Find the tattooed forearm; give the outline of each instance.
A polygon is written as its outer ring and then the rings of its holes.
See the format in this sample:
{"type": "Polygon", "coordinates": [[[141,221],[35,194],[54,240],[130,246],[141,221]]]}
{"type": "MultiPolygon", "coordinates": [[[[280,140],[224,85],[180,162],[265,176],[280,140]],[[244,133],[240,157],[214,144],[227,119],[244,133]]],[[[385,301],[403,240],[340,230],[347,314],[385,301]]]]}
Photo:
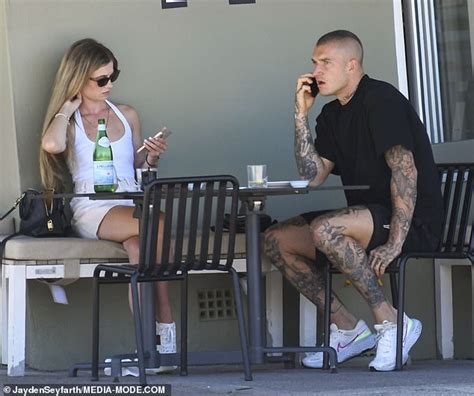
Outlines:
{"type": "Polygon", "coordinates": [[[390,233],[388,242],[400,250],[404,242],[410,226],[416,202],[417,194],[417,170],[414,161],[412,152],[406,149],[402,145],[391,147],[385,154],[386,161],[392,172],[391,184],[392,214],[390,229],[390,233]]]}
{"type": "MultiPolygon", "coordinates": [[[[309,125],[307,116],[297,116],[295,112],[295,132],[294,149],[295,157],[299,174],[304,178],[310,180],[315,179],[322,170],[324,165],[320,157],[314,147],[311,134],[309,129],[309,125]]],[[[296,107],[294,111],[298,111],[296,107]]]]}

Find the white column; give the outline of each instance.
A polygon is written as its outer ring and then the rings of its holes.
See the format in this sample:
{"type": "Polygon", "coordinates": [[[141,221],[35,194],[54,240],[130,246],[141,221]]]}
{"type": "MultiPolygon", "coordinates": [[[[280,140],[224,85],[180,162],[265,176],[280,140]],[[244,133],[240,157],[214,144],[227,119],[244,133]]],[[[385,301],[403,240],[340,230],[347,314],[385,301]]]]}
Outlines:
{"type": "Polygon", "coordinates": [[[7,365],[8,341],[8,279],[6,275],[9,267],[5,265],[2,265],[2,268],[0,268],[2,275],[2,281],[1,285],[2,291],[2,298],[1,302],[2,308],[2,322],[1,326],[2,330],[2,351],[1,349],[2,357],[2,364],[7,365]]]}
{"type": "Polygon", "coordinates": [[[438,336],[437,343],[442,359],[451,359],[454,355],[453,332],[453,312],[452,308],[453,304],[452,300],[452,281],[451,266],[448,261],[435,259],[435,280],[436,302],[436,327],[438,336]]]}
{"type": "Polygon", "coordinates": [[[266,283],[266,307],[267,329],[269,337],[269,346],[273,346],[277,347],[283,345],[283,302],[282,279],[282,274],[278,271],[273,270],[266,273],[265,279],[266,283]]]}
{"type": "Polygon", "coordinates": [[[314,304],[304,296],[300,293],[300,323],[299,327],[300,341],[300,346],[315,346],[316,344],[317,315],[317,310],[314,304]]]}
{"type": "Polygon", "coordinates": [[[10,267],[9,271],[8,292],[8,342],[7,365],[8,365],[7,374],[10,376],[23,376],[25,369],[25,347],[26,313],[26,265],[15,265],[10,267]]]}

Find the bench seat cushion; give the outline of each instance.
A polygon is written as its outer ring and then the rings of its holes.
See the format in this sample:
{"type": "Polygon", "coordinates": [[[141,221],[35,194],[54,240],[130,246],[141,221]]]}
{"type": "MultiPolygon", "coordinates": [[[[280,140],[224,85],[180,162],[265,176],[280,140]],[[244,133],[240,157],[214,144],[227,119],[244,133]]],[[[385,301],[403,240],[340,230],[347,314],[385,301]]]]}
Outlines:
{"type": "Polygon", "coordinates": [[[127,255],[122,245],[111,241],[87,239],[72,237],[37,238],[25,236],[18,236],[8,241],[5,248],[4,256],[4,260],[27,261],[49,261],[60,259],[96,259],[101,260],[108,259],[127,260],[127,255]]]}
{"type": "MultiPolygon", "coordinates": [[[[116,262],[127,261],[127,255],[121,243],[103,240],[96,240],[72,237],[54,238],[37,238],[25,236],[19,236],[7,241],[3,259],[5,263],[12,264],[19,262],[30,264],[42,264],[47,263],[60,262],[65,259],[79,259],[81,263],[108,262],[116,262]]],[[[245,234],[236,234],[235,258],[245,258],[245,234]]],[[[225,233],[224,238],[224,246],[226,246],[227,236],[225,233]]],[[[183,245],[187,246],[187,240],[185,240],[183,245]]],[[[196,243],[200,244],[200,237],[196,243]]],[[[227,251],[223,249],[223,256],[227,251]]]]}

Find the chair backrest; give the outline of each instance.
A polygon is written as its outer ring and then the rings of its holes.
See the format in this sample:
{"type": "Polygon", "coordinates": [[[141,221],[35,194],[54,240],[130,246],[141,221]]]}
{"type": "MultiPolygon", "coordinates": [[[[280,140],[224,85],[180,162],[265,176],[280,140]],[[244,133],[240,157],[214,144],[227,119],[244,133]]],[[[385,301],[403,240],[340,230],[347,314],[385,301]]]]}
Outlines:
{"type": "Polygon", "coordinates": [[[219,176],[211,176],[168,178],[157,179],[148,184],[145,189],[140,228],[140,256],[139,271],[143,273],[163,274],[172,275],[193,270],[227,270],[233,265],[239,184],[235,177],[227,175],[219,176]],[[157,258],[157,246],[161,246],[161,254],[157,258]],[[223,255],[226,259],[225,264],[219,264],[223,255]],[[163,239],[158,240],[159,228],[163,239]]]}
{"type": "Polygon", "coordinates": [[[474,171],[474,163],[460,163],[452,164],[439,164],[437,165],[442,186],[442,193],[444,202],[445,214],[445,218],[443,226],[443,231],[441,249],[444,252],[460,253],[467,250],[469,244],[473,245],[473,231],[471,226],[470,235],[467,235],[468,231],[470,211],[472,202],[474,171]],[[466,244],[466,239],[471,242],[466,244]]]}

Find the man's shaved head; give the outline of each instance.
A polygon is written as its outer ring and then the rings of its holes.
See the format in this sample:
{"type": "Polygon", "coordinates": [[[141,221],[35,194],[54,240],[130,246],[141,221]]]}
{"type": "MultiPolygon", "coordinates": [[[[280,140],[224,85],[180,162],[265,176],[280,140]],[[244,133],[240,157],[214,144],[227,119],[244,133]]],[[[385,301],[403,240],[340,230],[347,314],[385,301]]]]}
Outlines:
{"type": "Polygon", "coordinates": [[[359,63],[362,68],[363,61],[363,47],[361,42],[359,38],[353,33],[349,31],[345,30],[335,30],[324,35],[317,40],[316,46],[319,46],[331,43],[336,43],[342,47],[346,52],[349,57],[356,59],[359,63]]]}

